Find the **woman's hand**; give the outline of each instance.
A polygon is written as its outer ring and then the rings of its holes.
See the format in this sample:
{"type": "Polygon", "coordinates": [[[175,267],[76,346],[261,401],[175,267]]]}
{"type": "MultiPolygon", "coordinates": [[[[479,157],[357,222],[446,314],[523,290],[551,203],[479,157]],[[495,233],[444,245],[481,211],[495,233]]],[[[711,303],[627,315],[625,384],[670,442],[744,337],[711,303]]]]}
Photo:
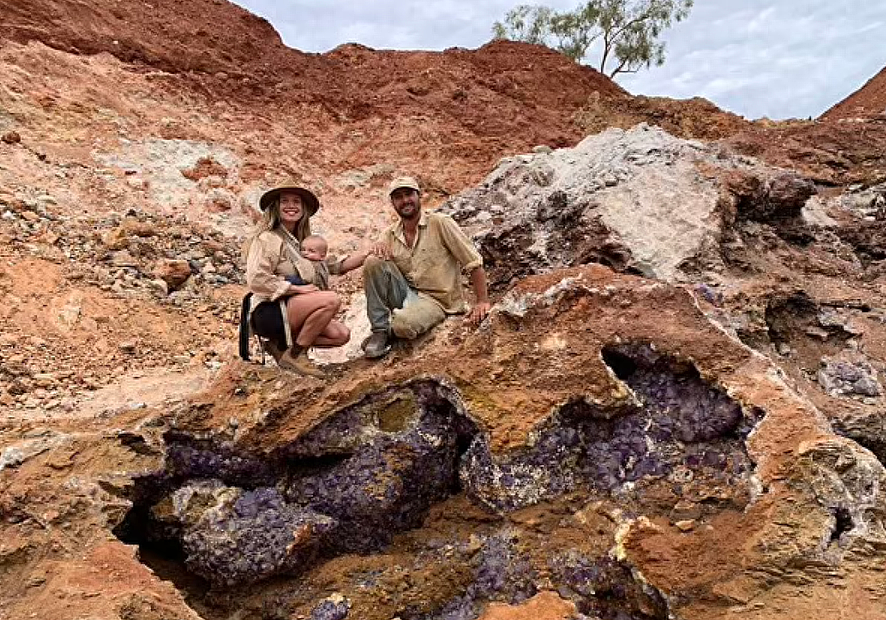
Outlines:
{"type": "Polygon", "coordinates": [[[289,294],[294,295],[301,294],[305,294],[315,292],[320,290],[316,285],[312,284],[296,285],[290,284],[289,289],[289,294]]]}

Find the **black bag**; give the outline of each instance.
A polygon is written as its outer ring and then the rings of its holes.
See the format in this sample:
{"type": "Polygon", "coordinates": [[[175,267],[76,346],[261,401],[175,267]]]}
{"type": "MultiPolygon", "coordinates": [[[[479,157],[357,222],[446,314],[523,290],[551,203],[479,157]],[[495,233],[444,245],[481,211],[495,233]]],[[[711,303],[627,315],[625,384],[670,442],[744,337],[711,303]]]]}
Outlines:
{"type": "Polygon", "coordinates": [[[245,361],[250,361],[250,335],[251,329],[249,323],[249,316],[252,294],[251,292],[244,295],[241,305],[241,313],[239,325],[239,356],[245,361]]]}
{"type": "MultiPolygon", "coordinates": [[[[241,311],[238,336],[239,340],[239,356],[245,361],[250,361],[250,339],[251,327],[249,323],[249,318],[252,294],[251,292],[244,295],[241,305],[241,311]]],[[[296,275],[285,277],[290,284],[297,285],[303,285],[307,283],[304,280],[296,275]]]]}

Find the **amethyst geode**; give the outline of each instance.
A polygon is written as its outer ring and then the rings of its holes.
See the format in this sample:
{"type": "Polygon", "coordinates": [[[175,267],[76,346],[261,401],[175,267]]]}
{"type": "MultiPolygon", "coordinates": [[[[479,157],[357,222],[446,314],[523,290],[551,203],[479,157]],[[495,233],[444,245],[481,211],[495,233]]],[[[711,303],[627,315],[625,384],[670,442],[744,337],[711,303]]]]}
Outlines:
{"type": "Polygon", "coordinates": [[[461,482],[467,493],[490,508],[505,512],[523,507],[576,490],[607,492],[618,491],[625,483],[669,475],[678,470],[706,476],[727,485],[744,484],[753,467],[743,441],[757,420],[754,415],[745,416],[742,408],[721,390],[706,383],[692,365],[659,355],[648,346],[625,346],[604,351],[604,358],[619,378],[626,382],[634,394],[634,402],[623,406],[620,411],[604,411],[580,400],[567,404],[535,433],[531,446],[499,456],[491,454],[485,437],[477,436],[465,455],[460,468],[461,482]]]}
{"type": "MultiPolygon", "coordinates": [[[[398,533],[419,526],[432,505],[459,491],[497,511],[506,512],[578,490],[598,495],[618,492],[660,479],[672,485],[674,498],[682,497],[693,478],[704,478],[723,488],[746,488],[752,465],[743,442],[756,420],[721,390],[706,383],[692,365],[658,354],[649,346],[624,346],[604,351],[604,358],[617,376],[631,388],[633,398],[614,412],[578,400],[567,403],[535,432],[530,446],[502,455],[492,455],[486,436],[459,410],[457,395],[438,380],[419,380],[373,395],[331,416],[291,444],[270,455],[239,454],[232,445],[169,434],[167,469],[144,479],[137,506],[126,523],[131,540],[180,544],[188,568],[217,585],[248,584],[280,573],[297,573],[309,567],[316,557],[380,550],[398,533]]],[[[517,588],[509,570],[514,558],[502,563],[507,545],[488,540],[473,593],[456,602],[440,617],[457,618],[475,611],[475,602],[492,596],[516,602],[531,595],[534,587],[528,582],[517,588]]]]}

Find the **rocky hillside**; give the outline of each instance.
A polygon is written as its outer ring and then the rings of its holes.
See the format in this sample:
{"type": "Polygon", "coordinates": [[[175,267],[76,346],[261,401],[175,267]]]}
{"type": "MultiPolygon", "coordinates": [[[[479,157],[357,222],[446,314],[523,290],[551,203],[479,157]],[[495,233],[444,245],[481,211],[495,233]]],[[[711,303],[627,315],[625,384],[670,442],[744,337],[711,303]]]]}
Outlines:
{"type": "Polygon", "coordinates": [[[875,117],[886,118],[886,68],[884,68],[861,88],[823,114],[822,118],[828,120],[853,119],[875,117]]]}
{"type": "Polygon", "coordinates": [[[388,223],[391,214],[380,189],[398,171],[419,175],[431,205],[479,181],[499,158],[540,145],[565,146],[603,128],[651,121],[679,135],[718,138],[748,125],[702,100],[683,102],[632,97],[602,75],[540,47],[497,42],[476,50],[419,53],[385,52],[348,44],[322,56],[285,48],[267,23],[226,2],[189,2],[121,3],[26,2],[0,7],[0,200],[4,290],[21,299],[21,311],[1,317],[7,340],[17,342],[9,383],[0,396],[6,406],[65,407],[114,378],[158,367],[204,368],[224,351],[238,293],[236,270],[230,263],[255,214],[254,202],[262,187],[292,176],[315,188],[324,200],[317,227],[343,252],[363,242],[388,223]],[[115,306],[121,299],[132,316],[152,315],[162,330],[108,321],[99,305],[115,306]],[[157,283],[168,262],[187,261],[194,277],[172,287],[157,283]],[[207,318],[184,331],[201,333],[190,345],[170,327],[189,322],[194,302],[207,318]],[[45,273],[47,285],[16,294],[24,271],[45,273]],[[122,328],[96,340],[78,327],[97,324],[122,328]],[[155,233],[135,233],[125,222],[148,219],[155,233]],[[85,284],[90,286],[96,303],[81,303],[85,284]],[[74,366],[69,376],[49,378],[58,368],[74,366]],[[168,243],[168,230],[180,231],[182,242],[168,243]],[[57,305],[76,320],[59,320],[57,305]]]}
{"type": "Polygon", "coordinates": [[[24,0],[4,6],[0,37],[23,44],[35,40],[57,49],[77,54],[110,53],[124,61],[139,63],[173,73],[194,71],[211,73],[241,69],[244,74],[264,66],[273,73],[285,65],[280,56],[292,60],[307,56],[284,46],[278,34],[268,22],[229,2],[212,0],[197,0],[183,4],[166,0],[150,2],[100,2],[86,3],[69,0],[24,0]]]}

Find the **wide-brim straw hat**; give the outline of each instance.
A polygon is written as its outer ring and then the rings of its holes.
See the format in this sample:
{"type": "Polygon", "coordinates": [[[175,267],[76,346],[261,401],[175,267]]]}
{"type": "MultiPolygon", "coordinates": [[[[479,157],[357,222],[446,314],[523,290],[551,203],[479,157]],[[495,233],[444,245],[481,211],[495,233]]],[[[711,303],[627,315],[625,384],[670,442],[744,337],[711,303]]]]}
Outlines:
{"type": "Polygon", "coordinates": [[[260,197],[259,204],[261,210],[264,211],[284,192],[292,192],[298,194],[301,198],[309,217],[314,215],[320,208],[319,200],[314,193],[292,181],[288,181],[267,191],[260,197]]]}

